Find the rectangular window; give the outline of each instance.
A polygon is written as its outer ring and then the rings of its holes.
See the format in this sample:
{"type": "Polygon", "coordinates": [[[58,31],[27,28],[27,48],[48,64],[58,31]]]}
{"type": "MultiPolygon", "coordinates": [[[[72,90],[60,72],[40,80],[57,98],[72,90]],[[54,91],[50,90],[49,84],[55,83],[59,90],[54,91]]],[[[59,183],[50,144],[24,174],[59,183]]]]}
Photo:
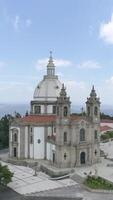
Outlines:
{"type": "Polygon", "coordinates": [[[33,142],[33,137],[34,136],[30,135],[30,144],[34,143],[33,142]]]}
{"type": "Polygon", "coordinates": [[[80,142],[85,142],[85,130],[86,129],[82,128],[80,130],[80,142]]]}
{"type": "Polygon", "coordinates": [[[14,142],[17,142],[17,133],[14,133],[14,142]]]}
{"type": "Polygon", "coordinates": [[[35,106],[35,114],[41,114],[41,106],[35,106]]]}
{"type": "Polygon", "coordinates": [[[54,127],[54,133],[56,133],[56,127],[54,127]]]}
{"type": "Polygon", "coordinates": [[[67,132],[64,132],[64,143],[67,143],[67,132]]]}
{"type": "Polygon", "coordinates": [[[95,130],[94,135],[95,140],[99,139],[98,138],[98,134],[97,130],[95,130]]]}
{"type": "Polygon", "coordinates": [[[56,114],[56,106],[53,106],[53,114],[56,114]]]}
{"type": "Polygon", "coordinates": [[[17,155],[17,150],[15,146],[14,148],[14,157],[18,156],[17,155]]]}

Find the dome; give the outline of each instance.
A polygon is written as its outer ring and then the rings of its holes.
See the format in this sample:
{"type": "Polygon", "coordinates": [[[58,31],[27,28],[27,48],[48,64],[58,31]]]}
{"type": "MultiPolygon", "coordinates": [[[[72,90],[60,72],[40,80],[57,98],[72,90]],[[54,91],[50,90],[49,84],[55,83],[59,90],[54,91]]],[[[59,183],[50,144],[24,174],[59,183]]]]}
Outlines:
{"type": "Polygon", "coordinates": [[[58,76],[55,75],[55,66],[53,62],[52,55],[50,55],[49,61],[47,67],[47,75],[45,75],[43,79],[37,86],[34,92],[34,100],[43,101],[55,101],[60,94],[61,89],[62,87],[62,83],[58,80],[58,76]]]}
{"type": "Polygon", "coordinates": [[[57,77],[55,78],[44,78],[38,85],[35,90],[34,95],[34,99],[39,100],[48,100],[46,101],[51,100],[49,101],[53,100],[57,100],[56,99],[60,94],[61,89],[62,85],[60,81],[59,81],[57,77]]]}

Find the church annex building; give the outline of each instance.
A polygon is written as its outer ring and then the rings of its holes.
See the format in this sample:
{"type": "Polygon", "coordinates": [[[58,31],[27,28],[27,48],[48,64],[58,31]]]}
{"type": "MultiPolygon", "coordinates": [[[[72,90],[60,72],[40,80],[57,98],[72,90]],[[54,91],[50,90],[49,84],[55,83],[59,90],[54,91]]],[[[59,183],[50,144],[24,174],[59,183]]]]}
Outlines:
{"type": "Polygon", "coordinates": [[[58,77],[55,73],[55,67],[52,56],[51,54],[47,66],[47,73],[42,80],[37,86],[34,93],[33,99],[30,103],[30,115],[20,118],[15,118],[12,122],[10,126],[9,135],[9,152],[10,158],[21,159],[44,159],[49,161],[50,163],[59,168],[66,168],[79,166],[84,165],[91,165],[100,161],[100,152],[99,145],[100,137],[99,139],[100,129],[100,101],[96,94],[95,90],[93,85],[89,98],[88,97],[86,101],[86,116],[77,116],[71,114],[71,102],[66,92],[65,86],[59,81],[58,77]]]}

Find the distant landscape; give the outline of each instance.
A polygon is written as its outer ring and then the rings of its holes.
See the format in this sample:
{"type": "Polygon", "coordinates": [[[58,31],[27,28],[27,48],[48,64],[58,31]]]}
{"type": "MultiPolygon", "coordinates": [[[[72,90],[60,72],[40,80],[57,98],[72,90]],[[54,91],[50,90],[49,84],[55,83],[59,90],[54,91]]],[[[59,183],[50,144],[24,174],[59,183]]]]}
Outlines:
{"type": "Polygon", "coordinates": [[[26,111],[29,111],[30,110],[29,105],[30,104],[25,103],[27,104],[8,104],[4,103],[6,104],[2,103],[0,105],[0,118],[6,114],[7,114],[15,115],[15,112],[22,114],[20,115],[25,115],[26,111]]]}
{"type": "MultiPolygon", "coordinates": [[[[29,103],[27,104],[28,103],[24,104],[7,104],[1,103],[0,106],[0,118],[4,116],[5,114],[9,114],[14,115],[15,111],[21,114],[21,115],[25,115],[26,111],[28,111],[29,113],[30,109],[29,103]]],[[[108,115],[113,116],[113,106],[108,105],[105,105],[101,106],[101,112],[102,112],[108,115]]],[[[73,105],[72,108],[72,113],[80,113],[81,111],[81,107],[83,106],[79,105],[73,105]]]]}

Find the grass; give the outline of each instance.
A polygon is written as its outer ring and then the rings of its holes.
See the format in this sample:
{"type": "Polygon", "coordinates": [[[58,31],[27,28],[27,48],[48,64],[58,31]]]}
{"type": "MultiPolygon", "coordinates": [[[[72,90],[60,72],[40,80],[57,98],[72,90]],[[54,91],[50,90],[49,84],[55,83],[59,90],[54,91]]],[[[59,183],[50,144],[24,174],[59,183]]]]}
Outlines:
{"type": "Polygon", "coordinates": [[[89,176],[88,176],[85,181],[84,184],[90,188],[93,189],[98,189],[109,190],[113,190],[113,184],[110,182],[100,177],[91,176],[93,177],[89,176]]]}

